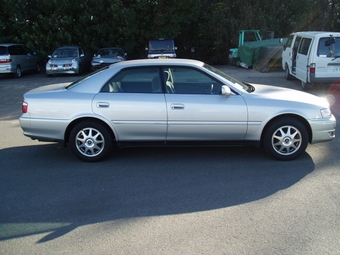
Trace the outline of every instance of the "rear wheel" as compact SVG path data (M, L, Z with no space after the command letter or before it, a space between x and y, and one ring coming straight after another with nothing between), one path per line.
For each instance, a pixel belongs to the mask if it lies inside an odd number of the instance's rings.
M16 70L14 74L15 79L16 78L20 78L22 75L21 67L18 65L16 68Z
M113 141L112 136L108 130L105 126L97 122L89 121L85 121L76 125L72 130L70 134L69 141L70 147L73 153L80 159L84 161L90 162L94 162L102 160L111 152L113 145Z
M279 160L292 160L300 156L305 150L308 144L308 136L306 127L298 120L290 117L285 117L287 118L282 118L275 121L268 126L263 137L263 141L264 147L267 153L273 157Z

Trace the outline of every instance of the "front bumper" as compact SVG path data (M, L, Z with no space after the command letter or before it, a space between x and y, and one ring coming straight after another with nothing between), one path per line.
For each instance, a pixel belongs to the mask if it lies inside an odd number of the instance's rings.
M310 125L312 130L312 135L311 144L312 144L329 141L333 140L335 138L336 120L333 114L330 119L326 120L323 119L310 121Z

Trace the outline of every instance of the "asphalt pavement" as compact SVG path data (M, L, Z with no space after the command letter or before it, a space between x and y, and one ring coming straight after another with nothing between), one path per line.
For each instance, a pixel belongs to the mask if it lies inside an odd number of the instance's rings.
M23 136L17 119L20 115L22 95L29 90L43 85L70 82L81 77L73 76L61 76L49 78L42 74L30 74L18 79L0 77L0 255L92 254L105 255L110 254L139 255L180 254L291 255L340 255L340 168L339 123L337 127L337 138L331 142L308 146L306 153L296 160L287 162L273 160L262 151L251 147L203 148L135 148L116 150L106 161L95 163L80 162L69 150L56 143L40 143ZM277 70L265 73L228 66L219 66L218 68L245 82L267 84L301 90L299 81L285 81L283 71ZM309 92L322 96L331 95L334 99L333 111L340 120L338 88L334 87L329 90L315 88Z

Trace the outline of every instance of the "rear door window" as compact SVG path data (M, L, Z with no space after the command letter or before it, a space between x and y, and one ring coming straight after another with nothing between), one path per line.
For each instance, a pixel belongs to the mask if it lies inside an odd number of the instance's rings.
M307 55L309 50L309 48L311 44L312 39L310 38L303 38L300 45L299 50L298 48L298 53L303 55Z
M161 79L159 73L159 67L134 67L132 68L128 68L121 71L117 74L105 84L101 91L103 92L124 93L162 93L162 88Z

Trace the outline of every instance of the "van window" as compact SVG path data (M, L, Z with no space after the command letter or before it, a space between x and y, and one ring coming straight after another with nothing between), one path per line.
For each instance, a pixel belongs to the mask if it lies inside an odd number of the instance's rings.
M298 50L298 53L303 55L307 55L309 48L311 44L312 39L310 38L303 38L301 42L300 46Z
M340 55L340 37L335 37L335 43L328 46L326 46L326 42L331 38L329 37L323 37L325 38L320 38L318 46L317 55L317 56L322 57L333 57L339 55Z
M284 48L291 47L292 47L292 43L294 36L290 35L288 38L287 42L285 43Z
M0 55L8 55L7 47L0 46Z

